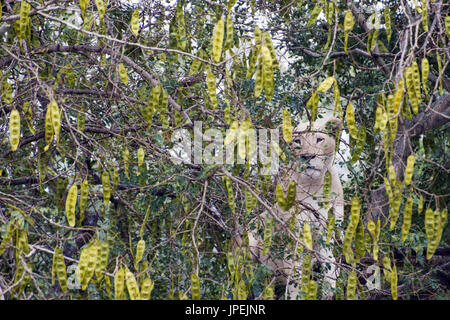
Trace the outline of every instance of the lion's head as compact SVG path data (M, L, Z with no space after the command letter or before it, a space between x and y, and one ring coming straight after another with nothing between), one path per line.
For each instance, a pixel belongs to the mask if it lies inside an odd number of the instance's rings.
M330 168L333 164L334 159L336 134L341 131L342 125L342 120L333 118L324 123L314 122L311 129L310 123L302 123L294 129L292 141L290 143L290 147L296 159L295 168L296 170L312 179L316 179L322 176L328 168Z

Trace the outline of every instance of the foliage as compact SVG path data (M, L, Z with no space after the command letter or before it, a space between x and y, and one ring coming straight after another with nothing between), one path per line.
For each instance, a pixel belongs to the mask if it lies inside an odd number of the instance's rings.
M0 299L229 299L284 298L284 286L279 287L273 270L252 260L246 246L235 248L234 237L249 227L263 211L277 203L274 178L260 173L263 163L246 161L241 164L174 163L172 134L182 127L194 138L195 122L202 121L201 134L214 127L224 136L232 126L277 129L292 117L292 125L334 115L346 123L335 161L350 173L343 175L346 222L335 226L335 236L352 228L354 241L347 245L337 236L332 245L340 271L334 298L448 299L448 255L449 231L446 227L448 202L450 87L449 72L450 6L441 0L405 1L259 0L182 1L146 0L132 2L112 0L80 1L21 1L1 0L0 29L1 100L0 105ZM290 234L277 232L270 226L259 226L267 250L280 255L294 243L304 244L302 236L295 240ZM309 298L321 297L322 272L312 267ZM402 241L403 211L408 198L412 198L411 228ZM373 276L366 272L371 265L380 266L381 287L373 289L365 285ZM360 223L349 228L352 198L357 197L361 205ZM411 183L404 183L407 156L415 156ZM288 144L279 136L286 162L293 161ZM354 121L348 121L347 105L354 107ZM298 255L305 256L315 252L307 247ZM424 72L422 61L429 61L429 73ZM245 149L236 148L236 154L247 155ZM360 257L354 261L343 258L355 254ZM365 245L361 255L358 239ZM354 24L343 22L346 15Z

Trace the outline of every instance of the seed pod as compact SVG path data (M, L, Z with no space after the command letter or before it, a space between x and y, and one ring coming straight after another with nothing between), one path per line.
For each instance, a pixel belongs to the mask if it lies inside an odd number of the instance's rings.
M224 22L222 18L217 22L217 23L214 30L212 42L213 46L212 47L212 55L214 58L214 60L217 64L220 60L222 50L222 46L224 37Z
M396 223L398 219L398 215L402 200L402 196L401 192L402 190L402 186L400 181L396 181L394 185L393 195L393 199L390 205L389 211L389 215L391 219L390 224L390 230L392 231L395 227Z
M328 77L322 81L320 85L318 87L316 91L319 92L325 93L326 92L330 89L335 80L336 79L332 76L330 77Z
M102 272L106 270L108 262L109 250L109 246L107 240L100 242L100 243L98 251L99 257L98 256L98 261L96 267L95 273L97 280L99 280L103 278L103 276Z
M208 70L206 80L207 83L208 93L212 107L212 109L216 109L218 106L218 102L216 94L216 80L212 72Z
M254 95L256 98L260 96L262 92L264 83L263 62L262 64L263 59L261 57L257 66L256 73L254 89Z
M104 21L104 16L106 12L106 10L105 5L103 0L95 0L96 5L99 15L99 17L100 21Z
M262 66L263 80L266 98L270 102L273 96L274 91L274 87L273 68L272 59L270 51L264 44L261 49L262 62Z
M201 299L200 286L200 281L198 276L196 273L192 273L191 276L191 290L192 300L199 300Z
M287 109L283 109L283 119L282 126L283 136L284 140L288 143L292 140L292 130L293 130L292 126L291 117L289 112Z
M124 288L125 286L124 282L125 280L125 269L123 268L121 268L116 272L114 282L115 296L115 300L123 300L125 296Z
M87 255L87 263L84 276L82 279L81 284L81 289L84 291L87 287L89 283L92 278L96 268L98 255L99 248L98 247L96 241L92 241L83 251L85 251L86 249Z
M123 63L119 63L118 66L118 68L119 76L122 82L127 86L129 81L127 71Z
M112 300L111 282L111 281L109 276L106 276L105 279L105 289L109 300Z
M414 169L414 165L415 159L414 155L410 155L407 159L407 164L405 169L405 173L404 182L407 187L410 184L412 177Z
M355 151L353 151L352 157L350 162L353 164L358 160L363 150L366 140L366 129L364 125L361 125L358 131L358 139L357 139Z
M137 152L138 164L138 168L137 175L138 177L141 173L140 171L144 162L144 155L145 157L144 149L141 147L140 147Z
M406 85L411 106L415 115L418 111L418 99L416 95L416 93L414 81L414 74L413 67L406 67L405 70L405 76Z
M65 208L66 212L66 215L69 226L74 227L75 225L75 210L77 199L77 195L78 189L76 184L73 184L69 189L66 200Z
M346 118L347 124L349 131L350 136L356 140L358 137L358 130L356 124L353 105L350 101L347 106L346 113Z
M248 62L248 67L246 75L246 79L250 79L252 76L255 69L257 60L259 53L256 49L257 48L253 48L250 53L249 55Z
M391 281L391 273L392 269L391 266L391 261L389 257L389 255L384 255L382 260L383 262L383 272L386 279L390 284Z
M352 264L354 259L353 251L351 247L351 243L355 235L355 229L352 224L351 222L347 227L344 237L343 250L344 255L345 259L348 264Z
M232 46L234 30L233 25L231 14L229 14L227 15L226 26L226 36L224 48L224 51L230 50Z
M340 100L340 93L337 81L338 80L334 79L334 83L333 87L334 91L334 104L333 115L334 117L336 112L338 113L338 117L341 119L343 118L341 105ZM337 136L339 136L338 134Z
M335 217L333 208L331 208L328 210L327 229L327 233L326 244L329 245L331 240L333 231L335 224Z
M119 172L117 167L114 167L112 172L111 175L113 183L112 189L112 193L114 193L117 189L118 185L120 181L120 179Z
M61 248L55 248L55 252L54 255L56 255L55 262L56 273L58 277L58 281L60 285L61 288L64 292L67 291L67 280L66 267L64 259L63 252Z
M391 36L391 21L389 7L387 6L385 6L384 11L385 22L385 26L387 37L388 43L390 42Z
M133 273L126 269L125 274L126 284L130 299L133 300L140 300L140 296L139 289L136 279Z
M59 109L57 104L56 101L52 100L48 105L49 106L46 107L51 109L51 119L52 125L56 138L57 144L59 141L60 132L61 126L61 121Z
M26 38L26 31L28 23L29 17L29 12L31 8L30 4L29 3L25 1L21 1L20 11L20 15L18 23L19 23L19 28L18 37L21 41L22 40Z
M358 197L356 196L355 195L352 199L351 204L351 222L350 222L354 229L355 232L356 230L357 224L359 223L360 215L360 202Z
M446 16L445 19L445 23L444 21L446 32L448 37L450 37L450 16Z
M346 299L349 300L355 300L356 296L357 277L356 272L357 271L352 271L349 276L347 282L347 286Z
M265 220L265 226L263 234L264 235L264 239L263 244L264 242L263 249L263 256L266 256L268 252L272 242L273 224L273 218L270 217Z
M364 257L366 248L364 238L365 240L363 220L360 220L356 229L355 240L355 246L356 262L359 262L360 259Z
M422 80L422 86L425 93L428 97L426 82L428 79L429 71L430 69L428 59L425 57L424 57L421 62Z
M414 85L415 95L418 101L418 104L422 103L421 102L421 82L420 73L417 62L415 60L412 64L413 80ZM415 114L417 114L416 111Z
M427 208L425 212L425 226L426 236L429 242L430 241L433 239L434 235L433 236L434 228L434 222L435 224L434 217L434 213L432 209L431 208Z
M138 264L142 259L144 254L145 248L145 242L142 238L141 240L139 240L137 245L136 252L135 260L135 264L136 270Z
M393 267L392 266L391 278L391 282L390 280L391 286L391 293L393 300L397 300L397 285L398 279L396 266L395 263Z
M314 122L317 116L317 112L319 99L319 96L316 91L314 91L311 96L306 105L306 108L310 110L311 110L311 120Z
M405 206L403 217L403 221L401 233L401 241L404 242L408 236L411 225L412 207L412 197L410 196L407 200Z
M86 116L84 108L78 112L77 119L77 129L82 132L83 132L85 128Z
M311 229L307 220L304 224L303 227L303 240L305 245L307 249L312 250L313 246L312 234Z
M103 189L103 195L104 205L107 206L108 206L110 200L111 194L110 178L109 173L105 170L104 170L101 177Z
M423 211L423 197L424 196L420 195L418 206L418 212L420 215Z
M130 24L131 29L134 35L137 36L139 31L139 17L140 19L139 11L137 10L135 10L132 15L131 19Z
M141 285L141 299L144 300L150 300L152 289L153 291L154 283L150 278L146 277L143 281Z
M20 116L19 112L15 109L14 109L10 111L9 128L9 138L12 152L16 151L19 144L20 138Z
M276 56L276 52L270 35L268 32L263 32L262 37L263 37L265 46L270 50L272 60L272 64L274 71L275 69L279 70L279 64Z
M314 280L310 280L308 286L308 291L307 295L306 300L316 300L317 298L317 288L318 288L317 284Z
M90 0L80 0L80 7L83 19L85 18L87 8L88 8Z
M322 192L324 208L328 208L329 202L329 198L331 190L331 175L329 171L327 170L324 176Z
M318 1L314 7L310 15L310 17L306 26L306 27L310 27L317 19L322 10L322 1Z
M52 141L54 133L52 121L52 116L51 111L52 113L52 108L50 108L50 105L48 105L45 117L45 140L48 146Z
M425 32L428 32L428 19L427 4L427 0L422 0L422 22L423 28Z

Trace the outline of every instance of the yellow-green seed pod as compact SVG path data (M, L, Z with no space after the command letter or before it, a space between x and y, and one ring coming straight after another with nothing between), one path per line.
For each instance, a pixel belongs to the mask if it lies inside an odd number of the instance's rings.
M383 255L383 260L382 258L383 266L383 272L386 279L390 284L391 281L391 273L392 269L391 265L391 261L389 257L389 255Z
M97 280L103 279L103 275L102 272L106 270L108 262L109 251L109 247L107 239L99 244L98 253L99 255L96 267L95 273Z
M141 240L139 240L136 248L135 265L136 267L138 264L142 259L144 254L145 248L145 242L142 238Z
M283 136L284 140L288 143L292 140L292 133L293 129L292 124L290 113L286 108L284 109L283 110L283 118L282 126Z
M349 102L346 109L346 118L347 124L349 131L350 136L356 140L357 140L358 136L358 130L356 124L354 110L353 106L351 102Z
M13 152L17 150L20 140L20 116L19 112L15 109L14 109L10 111L9 128L9 137L11 148Z
M61 119L59 109L57 104L54 100L49 103L48 108L51 108L51 118L53 130L56 138L57 144L59 141L60 132L61 126Z
M306 299L309 300L316 300L317 298L317 290L318 286L316 282L314 280L310 280L308 286L308 291Z
M425 93L428 97L427 85L426 87L426 81L428 80L429 72L430 69L428 59L425 57L424 57L421 62L422 80L422 86Z
M275 193L278 205L279 205L281 209L285 211L289 210L286 198L285 198L283 190L281 185L278 183L276 186Z
M425 32L428 32L428 17L427 4L427 0L422 0L422 8L421 6L422 12L422 22L423 28Z
M265 226L263 234L264 238L263 244L264 242L263 249L263 256L266 256L270 248L272 242L273 224L273 218L267 218L265 222Z
M144 300L150 300L152 291L154 286L154 282L149 278L147 277L142 281L141 288L141 299Z
M352 199L351 204L351 223L354 229L355 231L358 223L359 223L360 215L360 202L358 197L356 196L355 195Z
M118 68L119 76L122 82L126 85L128 85L129 81L127 71L123 63L119 63L118 66Z
M316 91L319 92L325 93L326 92L330 89L335 80L336 79L332 76L330 77L328 77L322 81L320 85L318 87Z
M145 153L143 148L141 147L140 147L137 152L138 164L138 170L136 174L137 174L138 177L141 173L141 169L144 162Z
M364 227L363 222L364 221L360 220L356 229L355 238L355 250L356 262L357 262L361 261L359 260L364 257L366 248L364 238L365 240Z
M390 11L388 6L385 6L384 10L385 26L387 37L388 43L390 42L392 31L391 24Z
M326 244L329 245L331 240L335 224L335 217L333 208L330 208L328 211L327 229L327 233Z
M210 71L208 71L207 74L206 81L207 83L208 93L212 107L212 109L216 109L218 106L218 102L216 94L216 80L213 73Z
M407 165L406 163L404 182L407 187L410 184L412 177L414 169L415 156L414 155L410 155L407 159Z
M107 276L103 279L105 279L105 289L109 300L112 300L112 295L111 284L111 280L109 276Z
M114 193L117 189L118 186L120 182L120 178L118 168L116 167L114 167L112 172L111 175L113 183L112 189L112 193Z
M329 202L329 198L331 190L331 175L329 171L327 170L324 176L322 192L324 208L328 208Z
M82 279L81 284L81 289L84 291L87 287L94 274L96 268L98 255L99 248L98 247L96 241L92 241L83 251L87 251L87 263L84 276Z
M317 19L322 10L322 1L318 1L314 7L310 15L310 17L307 23L306 27L310 27Z
M134 35L137 36L139 31L139 17L140 19L139 11L137 10L135 10L132 15L131 19L130 24L131 29Z
M343 250L342 250L344 254L345 260L348 264L352 264L353 263L354 257L353 251L351 247L351 243L355 235L355 229L351 223L347 226L347 228L344 237Z
M233 40L234 30L233 25L232 18L231 14L228 14L226 22L226 38L225 40L224 51L230 50L232 46Z
M404 242L408 236L411 225L412 212L412 208L413 200L411 196L407 199L405 206L403 217L403 221L401 233L401 241Z
M423 211L423 197L424 196L420 195L418 206L418 212L420 215Z
M80 0L80 7L83 19L85 18L87 8L88 8L90 0Z
M274 91L274 87L273 68L272 57L269 49L267 46L263 45L261 49L262 65L263 81L265 92L266 97L269 102L270 102L273 96Z
M259 62L256 68L256 73L254 89L254 95L256 98L260 96L262 92L264 83L263 62L262 64L263 59L261 58L260 57Z
M393 300L397 300L397 281L398 283L397 269L395 263L393 267L392 266L391 279L391 293Z
M191 290L192 300L200 300L201 298L200 285L200 281L198 276L196 273L192 273L191 276Z
M52 108L48 104L45 118L45 132L44 137L45 135L45 140L48 146L51 142L52 142L54 133L52 121L52 116L51 111L52 113Z
M219 62L221 57L222 47L224 36L224 22L222 18L217 22L217 23L214 30L212 42L212 56L214 57L214 61L217 63Z
M77 195L78 189L76 184L73 184L69 189L67 196L65 205L66 215L69 226L74 227L75 225L75 211L77 199Z
M307 220L304 224L303 227L303 240L305 245L307 249L312 250L313 246L312 234L311 229Z
M413 80L414 85L415 95L418 101L418 104L422 103L421 102L421 80L420 73L417 62L415 60L412 64Z
M446 32L448 37L450 37L450 15L448 16L446 16L444 21Z
M103 189L103 195L104 205L107 206L108 206L110 199L111 195L111 191L110 178L109 173L105 170L104 170L101 177Z
M334 90L334 104L333 115L334 117L336 112L338 113L338 117L341 119L343 118L341 105L340 100L340 93L337 81L338 80L334 79L334 86L333 84ZM338 134L337 136L339 136Z
M352 152L351 164L354 164L359 158L363 150L366 140L366 129L364 125L361 125L359 129L358 130L358 136L356 144L356 148L352 149L351 148Z
M133 300L140 300L140 294L138 285L135 277L133 273L127 269L126 268L125 274L126 284L130 299Z
M123 300L125 296L125 290L124 292L125 284L125 270L124 268L120 268L116 273L115 275L114 282L115 296L115 300Z
M63 252L61 248L56 248L55 251L56 256L55 263L56 273L58 277L58 281L60 285L61 288L64 292L67 291L67 278L66 267L64 259Z
M96 5L98 12L100 21L104 21L104 16L106 12L106 9L105 4L103 0L95 0Z
M314 91L311 96L306 105L307 110L311 110L311 120L314 121L316 120L317 114L318 104L319 100L319 96L316 91Z
M356 298L356 294L357 278L356 271L352 271L349 276L347 282L347 286L346 299L349 300L355 300Z

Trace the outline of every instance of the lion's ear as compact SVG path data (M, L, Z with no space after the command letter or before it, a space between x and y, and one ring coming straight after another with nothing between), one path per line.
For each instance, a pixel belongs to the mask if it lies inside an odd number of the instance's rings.
M333 136L337 136L336 135L339 131L339 135L341 133L341 129L343 128L342 120L341 120L337 118L331 118L333 119L329 119L324 125L323 130L329 134Z

